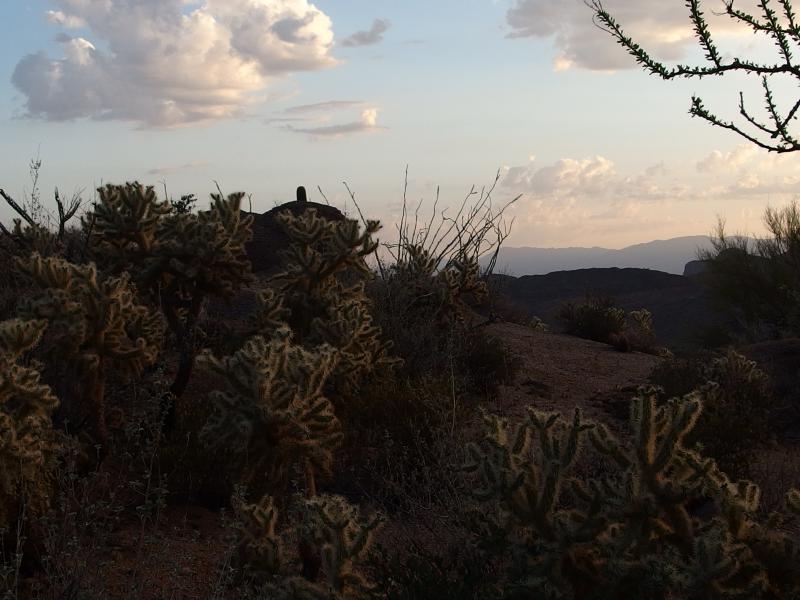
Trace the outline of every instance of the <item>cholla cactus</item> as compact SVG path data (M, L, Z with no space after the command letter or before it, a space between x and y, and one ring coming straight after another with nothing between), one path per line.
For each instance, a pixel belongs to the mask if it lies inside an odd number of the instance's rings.
M754 518L759 496L757 485L747 482L732 483L711 461L684 447L683 442L703 408L697 394L673 400L658 408L653 389L644 389L631 405L632 442L624 445L603 426L583 421L577 411L571 423L559 416L530 410L527 422L512 427L503 419L487 416L488 434L484 442L470 447L471 463L465 468L478 476L477 498L486 504L484 523L512 556L508 587L545 598L656 597L716 598L727 597L794 597L800 590L800 574L797 570L800 541L781 525L788 517L773 516L764 524ZM571 478L569 472L585 438L612 469L602 478ZM691 504L711 500L717 508L702 518L692 513ZM798 491L789 495L790 510L797 511Z
M0 323L0 530L7 528L23 497L36 512L47 498L47 468L55 453L56 443L51 421L51 417L59 402L48 386L41 383L39 372L34 368L19 364L22 355L38 343L47 326L46 321L40 320L25 321L16 319Z
M250 264L246 257L244 245L250 239L252 218L243 214L240 209L243 193L232 194L225 198L213 193L211 209L197 213L174 211L169 202L159 202L152 186L145 187L137 182L124 185L109 185L99 189L100 200L84 221L91 230L91 246L93 253L115 273L130 272L141 293L146 295L162 310L170 329L176 337L180 355L179 366L170 392L177 397L183 393L190 379L196 353L196 336L197 322L205 299L210 296L228 298L250 280ZM167 425L174 425L173 403L169 403Z
M372 237L380 228L378 221L368 221L364 233L355 220L330 221L317 215L316 210L310 209L297 217L286 211L277 217L291 240L290 246L283 252L284 270L270 279L273 290L262 296L264 306L260 323L268 330L285 320L295 333L298 342L308 347L326 343L338 351L338 364L330 378L337 397L352 394L366 377L386 376L399 362L389 356L390 343L381 340L381 330L373 323L369 301L364 291L364 279L373 276L364 259L376 250L378 243Z
M357 567L370 547L374 534L383 522L377 515L362 517L358 509L339 496L321 495L311 499L304 500L301 509L304 518L298 534L321 550L321 565L322 581L312 580L292 574L290 562L285 559L290 553L286 550L287 540L276 529L278 515L272 498L266 496L258 504L237 506L239 540L237 556L251 573L267 581L264 591L266 597L283 600L365 600L369 598L379 598L380 594Z
M36 253L27 259L17 261L20 271L30 279L38 292L21 303L18 313L23 319L45 319L47 340L44 350L53 360L65 360L73 367L82 384L79 392L94 412L94 433L97 441L105 447L108 440L105 404L105 384L108 367L112 366L124 374L138 376L144 368L156 360L163 339L163 326L161 318L146 307L137 303L134 289L125 274L119 277L100 277L94 265L75 265L56 257L44 258Z
M293 465L305 466L309 496L315 493L315 474L330 475L334 451L341 441L340 425L330 402L323 394L323 386L338 362L336 350L328 346L307 350L293 343L291 331L285 327L278 330L270 341L262 337L254 337L232 356L220 359L207 352L199 356L199 361L226 381L228 390L211 392L216 412L200 435L207 444L229 454L245 482L281 486Z

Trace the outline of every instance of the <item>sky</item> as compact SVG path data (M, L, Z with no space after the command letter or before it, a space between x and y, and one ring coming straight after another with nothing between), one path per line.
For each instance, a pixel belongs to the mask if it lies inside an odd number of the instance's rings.
M365 215L384 223L383 237L391 238L402 208L404 189L408 203L429 212L439 189L439 206L452 211L473 188L479 190L501 176L492 195L495 207L521 196L505 213L513 225L506 245L548 247L585 246L621 247L650 240L710 233L721 216L730 231L761 234L763 209L792 202L800 188L800 154L768 154L739 137L688 115L693 92L723 117L736 117L740 89L754 108L763 104L756 82L736 75L706 80L663 81L645 73L608 34L596 27L583 0L82 0L3 0L0 5L4 34L0 40L0 187L19 200L32 191L27 167L32 158L41 158L40 194L48 203L56 186L64 196L81 190L88 202L97 186L134 180L157 186L174 197L193 192L205 202L218 183L225 192L246 191L258 212L294 198L295 186L306 185L313 201L327 200L352 214L346 181ZM704 58L693 36L684 0L604 0L604 5L634 38L660 60L701 64ZM714 14L722 0L705 0L710 26L724 55L776 60L770 43ZM777 82L776 97L784 108L796 100L796 82ZM0 205L0 220L9 221L11 210ZM738 0L745 10L756 0Z

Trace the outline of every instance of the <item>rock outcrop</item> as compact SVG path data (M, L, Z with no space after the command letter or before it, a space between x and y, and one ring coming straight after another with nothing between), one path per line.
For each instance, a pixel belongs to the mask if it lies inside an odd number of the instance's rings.
M254 219L252 227L253 235L252 239L246 246L246 250L252 265L252 271L259 276L271 274L279 264L280 260L279 252L288 245L289 241L288 237L276 218L278 214L287 210L298 216L309 209L315 209L319 215L333 221L342 221L346 218L338 209L333 206L306 201L305 188L299 187L297 195L298 200L280 205L262 214L253 214Z

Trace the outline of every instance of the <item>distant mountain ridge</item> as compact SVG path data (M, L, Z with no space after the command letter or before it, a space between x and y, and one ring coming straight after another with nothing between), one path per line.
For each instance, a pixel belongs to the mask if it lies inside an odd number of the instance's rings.
M528 275L541 275L559 271L596 268L631 268L655 270L673 274L682 275L686 264L697 259L699 251L711 250L711 237L699 235L678 237L666 240L658 240L633 245L620 249L608 249L599 247L583 248L579 247L561 248L501 247L494 272L518 277ZM485 258L481 264L487 264Z

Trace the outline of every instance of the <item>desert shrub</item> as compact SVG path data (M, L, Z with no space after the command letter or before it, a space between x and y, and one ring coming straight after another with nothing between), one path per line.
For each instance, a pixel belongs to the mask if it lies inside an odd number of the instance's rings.
M707 268L703 278L711 290L718 307L734 315L747 329L751 338L772 337L788 334L795 335L800 331L800 282L797 266L800 255L800 207L794 202L780 209L767 208L764 214L764 222L770 235L752 242L746 238L726 235L723 221L719 223L716 234L712 239L714 249L700 256L706 261Z
M697 389L704 403L704 410L695 428L687 438L687 444L699 444L704 454L714 458L724 471L734 477L748 477L755 454L759 448L773 437L773 429L770 417L777 404L767 376L755 363L730 349L727 353L714 359L704 366L702 377L707 381Z
M440 552L433 552L422 547L414 548L413 552L400 556L385 546L378 545L375 558L369 565L375 573L376 584L388 600L487 600L500 597L500 593L496 588L496 574L485 553L472 544L454 543Z
M548 332L549 328L547 324L538 316L533 316L528 320L527 325L535 331L544 332Z
M702 412L702 402L697 393L657 406L655 391L644 390L631 404L630 428L633 436L629 442L619 440L604 426L583 419L578 410L570 421L557 414L530 410L527 419L517 424L487 414L485 439L468 447L471 459L465 469L475 477L474 497L481 503L478 514L484 522L482 538L494 544L494 555L507 557L500 585L506 598L619 598L792 597L800 592L800 573L796 568L800 544L796 531L786 527L800 515L800 491L788 495L788 512L760 523L754 516L759 502L759 488L746 480L734 483L710 460L687 448L684 442ZM587 446L605 466L596 476L582 476L575 471L576 459ZM691 508L699 505L707 507L701 513Z
M458 483L452 472L452 457L463 444L463 431L474 415L476 406L459 391L453 389L452 381L444 376L437 378L427 376L414 379L398 378L390 384L375 384L368 386L355 402L349 403L341 416L345 438L337 465L337 476L333 486L335 491L351 498L366 498L387 513L417 515L435 505L438 509L450 506Z
M565 302L559 309L557 316L567 334L605 343L609 343L613 335L622 335L624 331L626 322L625 312L615 306L611 298L600 296L587 296L583 303Z
M500 385L507 385L512 383L521 365L521 359L510 352L504 342L499 338L486 333L481 329L471 329L461 338L462 346L457 350L456 359L459 363L459 372L464 375L468 389L479 393L485 397L495 397Z
M582 303L566 302L560 306L557 317L561 323L565 333L592 340L611 344L616 349L623 352L636 351L652 353L657 352L655 332L651 313L645 309L634 310L627 313L622 309L615 306L614 302L611 298L603 296L588 295Z
M773 393L769 379L756 364L731 349L724 354L716 355L706 353L692 358L675 358L664 361L651 374L650 381L662 389L661 396L667 398L684 395L696 390L703 400L704 410L686 441L690 445L699 444L704 454L716 460L722 470L734 477L745 477L750 475L750 468L758 449L772 437L775 426L772 413L777 407L777 400Z
M634 350L646 352L653 352L656 348L656 340L652 314L646 309L632 310L627 314L626 334L630 342L631 348Z

